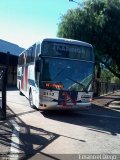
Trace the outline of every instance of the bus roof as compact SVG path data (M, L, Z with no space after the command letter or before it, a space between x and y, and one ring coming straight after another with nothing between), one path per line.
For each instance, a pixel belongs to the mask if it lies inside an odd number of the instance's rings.
M66 43L70 44L72 41L72 44L79 45L87 46L92 47L92 45L86 42L76 40L72 39L62 38L45 38L45 40L44 38L42 42L45 41L55 42L62 43Z
M41 42L48 41L51 42L63 43L70 44L71 43L75 45L82 45L88 47L92 47L92 45L86 42L81 41L72 39L62 38L44 38L44 40L43 38ZM20 52L19 57L23 52L31 47L35 44L39 44L40 42L41 41L38 41L32 45L28 48L26 49L21 53Z

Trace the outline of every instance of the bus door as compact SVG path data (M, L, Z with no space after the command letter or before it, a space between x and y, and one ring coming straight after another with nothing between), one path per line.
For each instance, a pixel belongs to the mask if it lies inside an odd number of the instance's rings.
M36 102L36 106L39 106L39 102L40 98L39 99L40 95L40 90L39 83L40 77L41 73L40 75L41 71L41 60L37 59L39 60L36 60L35 65L35 88L36 86L35 92Z
M26 55L24 52L24 64L22 68L22 73L21 86L22 90L26 92L27 90L28 74L28 65L26 65Z

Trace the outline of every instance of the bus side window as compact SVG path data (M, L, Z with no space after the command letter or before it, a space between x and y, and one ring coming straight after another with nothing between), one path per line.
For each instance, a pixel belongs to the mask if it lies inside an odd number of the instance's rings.
M27 58L26 63L30 63L31 61L31 49L30 47L27 51Z
M31 62L34 62L35 58L36 49L36 45L35 43L32 47L31 56Z
M18 63L19 65L23 65L24 63L24 53L22 53L19 58Z
M37 59L40 54L40 44L37 44L36 51L36 57Z

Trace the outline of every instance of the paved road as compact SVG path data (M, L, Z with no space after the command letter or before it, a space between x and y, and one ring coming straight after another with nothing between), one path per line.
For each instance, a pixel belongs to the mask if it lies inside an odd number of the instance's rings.
M39 156L43 159L65 159L69 158L80 159L79 154L119 154L120 149L120 145L119 141L120 137L120 110L107 107L103 106L116 98L120 99L120 94L116 93L114 95L110 95L104 98L94 100L91 110L87 111L65 112L47 112L37 111L29 107L28 100L23 96L19 96L19 92L15 90L13 91L7 91L7 106L8 104L7 112L8 120L0 123L3 131L1 134L1 154L3 151L8 154L9 157L14 158L14 156L17 158L23 157L28 159L37 159ZM74 154L66 157L62 154ZM6 136L2 136L4 135L4 131L6 134Z

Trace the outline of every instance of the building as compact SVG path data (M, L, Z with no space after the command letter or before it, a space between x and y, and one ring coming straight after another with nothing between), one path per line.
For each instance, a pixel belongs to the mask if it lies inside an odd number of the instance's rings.
M0 66L8 66L6 65L10 66L8 68L8 85L11 86L16 85L17 81L17 69L18 59L18 55L25 49L23 48L22 48L16 44L0 39ZM10 52L9 53L9 54L6 53Z
M14 55L12 55L9 53L0 52L0 66L6 66L7 67L8 65L8 86L16 86L17 82L17 68L18 60L18 56Z

